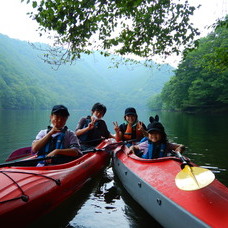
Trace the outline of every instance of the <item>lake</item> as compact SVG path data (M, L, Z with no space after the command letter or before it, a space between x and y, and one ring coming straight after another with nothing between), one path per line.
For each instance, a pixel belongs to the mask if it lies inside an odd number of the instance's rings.
M36 223L31 227L58 227L79 228L126 227L132 227L136 228L147 227L161 227L158 223L143 210L126 192L119 181L114 175L110 166L89 183L80 191L55 211ZM195 163L210 169L215 173L217 179L228 186L228 160L226 143L227 137L228 116L224 114L211 114L207 113L201 114L185 114L177 112L152 112L148 110L138 110L139 119L147 125L149 116L157 114L160 116L160 120L165 127L168 137L171 142L182 143L187 147L185 154ZM40 129L45 129L49 124L49 119L50 111L28 111L6 110L0 110L0 124L1 128L0 137L0 162L4 162L10 153L19 148L29 146ZM123 116L124 110L108 110L104 118L111 133L114 133L112 121L117 121L120 125L123 121ZM79 119L83 116L90 114L90 111L80 110L70 110L70 115L67 125L70 129L74 130Z

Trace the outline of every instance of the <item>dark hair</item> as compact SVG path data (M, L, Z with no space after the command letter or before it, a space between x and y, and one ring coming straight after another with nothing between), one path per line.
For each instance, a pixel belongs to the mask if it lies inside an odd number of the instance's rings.
M95 111L99 111L103 113L104 116L105 114L107 109L106 106L98 102L99 103L95 103L93 106L91 111L94 112Z

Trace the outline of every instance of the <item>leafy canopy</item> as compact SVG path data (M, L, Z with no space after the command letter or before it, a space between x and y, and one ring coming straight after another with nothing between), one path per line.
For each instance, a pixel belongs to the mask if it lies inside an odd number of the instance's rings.
M190 16L194 14L195 7L189 5L188 1L172 0L76 0L36 0L38 1L27 0L27 3L31 3L35 11L30 13L30 16L39 23L39 31L41 35L50 31L55 33L55 47L64 47L65 52L61 59L62 62L80 58L81 53L85 53L89 54L92 50L99 50L103 55L114 54L125 56L131 54L151 60L154 55L161 55L165 57L172 54L180 54L181 47L189 48L194 46L194 37L199 34L197 29L189 22Z

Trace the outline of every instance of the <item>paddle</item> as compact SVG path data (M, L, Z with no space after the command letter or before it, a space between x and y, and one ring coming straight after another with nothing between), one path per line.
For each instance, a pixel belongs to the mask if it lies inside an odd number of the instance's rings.
M5 161L11 161L19 159L25 157L32 155L31 148L32 147L26 147L18 149L11 153ZM123 141L114 143L112 143L113 146L118 145L125 144L136 141L136 139L132 139L134 140ZM97 141L102 139L100 137L99 139L92 140L90 141L86 141L88 142ZM89 152L94 151L90 149ZM109 145L111 145L110 143Z
M102 151L110 152L114 150L117 146L127 144L131 142L138 141L135 139L131 139L133 140L122 141L108 144L108 145L100 149L96 149L96 148L83 151L81 152L84 154L91 152Z
M19 166L25 166L33 163L34 165L37 162L41 161L46 160L52 159L54 156L50 157L36 158L33 159L23 160L11 162L3 163L0 164L0 168L4 167Z
M194 167L189 164L184 158L181 154L180 152L175 152L182 162L181 168L183 169L176 175L175 182L177 187L182 190L188 191L197 190L205 187L212 183L215 178L214 174L209 170L204 168L198 167Z
M7 159L4 161L11 161L26 157L32 155L31 147L26 147L18 149L11 153ZM96 139L84 142L87 143L94 142L99 140L103 140L103 138L98 138L100 139Z
M105 139L106 138L103 137L95 139L92 140L79 142L82 144L87 144L92 142L101 141Z
M48 160L54 157L54 156L52 157L36 158L32 159L16 161L12 162L2 163L0 164L0 168L3 167L20 166L25 166L29 164L45 160ZM100 149L98 149L96 148L83 151L82 152L81 150L82 154L93 153L91 152L105 151L109 152L116 148L116 146L126 144L130 142L137 141L135 140L127 140L129 141L124 141L113 143L111 143L104 147ZM23 152L23 149L27 149L26 148L22 148L13 152L14 154L14 152L22 150ZM30 156L31 154L31 147L26 147L29 148L30 148ZM29 153L26 154L29 155Z
M26 147L18 149L11 153L7 159L4 161L11 161L16 160L21 158L26 157L30 155L32 155L31 148L32 147ZM94 142L105 139L103 138L98 138L100 139L96 139L88 141L82 142L85 143L89 143Z
M47 157L37 158L24 160L9 162L5 163L1 163L0 166L0 168L4 167L19 166L24 166L28 165L35 164L40 161L47 160L54 158L56 156L51 156ZM94 148L93 150L83 151L81 151L83 155L84 154L91 152L105 151L106 147L105 147L101 149L98 149ZM60 157L59 159L61 159Z
M27 156L32 155L31 148L32 147L26 147L18 149L11 153L7 159L6 160L6 161L10 161L19 159Z

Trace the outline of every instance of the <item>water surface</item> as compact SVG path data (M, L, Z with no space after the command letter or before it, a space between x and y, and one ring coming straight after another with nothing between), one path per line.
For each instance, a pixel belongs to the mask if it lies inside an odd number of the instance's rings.
M47 227L90 228L115 227L132 227L136 228L147 227L162 227L151 217L129 196L113 173L112 168L109 167L92 181L55 211L47 216L38 223L35 224L31 227ZM138 113L139 119L147 125L149 116L159 114L161 121L166 128L166 132L170 141L183 144L187 146L185 155L191 158L194 163L211 169L215 174L217 179L226 185L228 185L227 171L228 165L227 147L226 146L228 119L227 115L197 114L188 114L168 112L151 112L147 110L140 110ZM8 155L16 149L23 147L30 146L36 135L40 129L45 129L49 122L50 111L26 111L2 110L0 113L0 124L1 128L0 135L0 162L4 162ZM124 110L109 110L104 118L107 123L109 130L114 133L112 121L118 121L119 124L123 122L123 116ZM79 119L91 113L87 111L70 110L70 116L67 124L70 129L74 130Z

